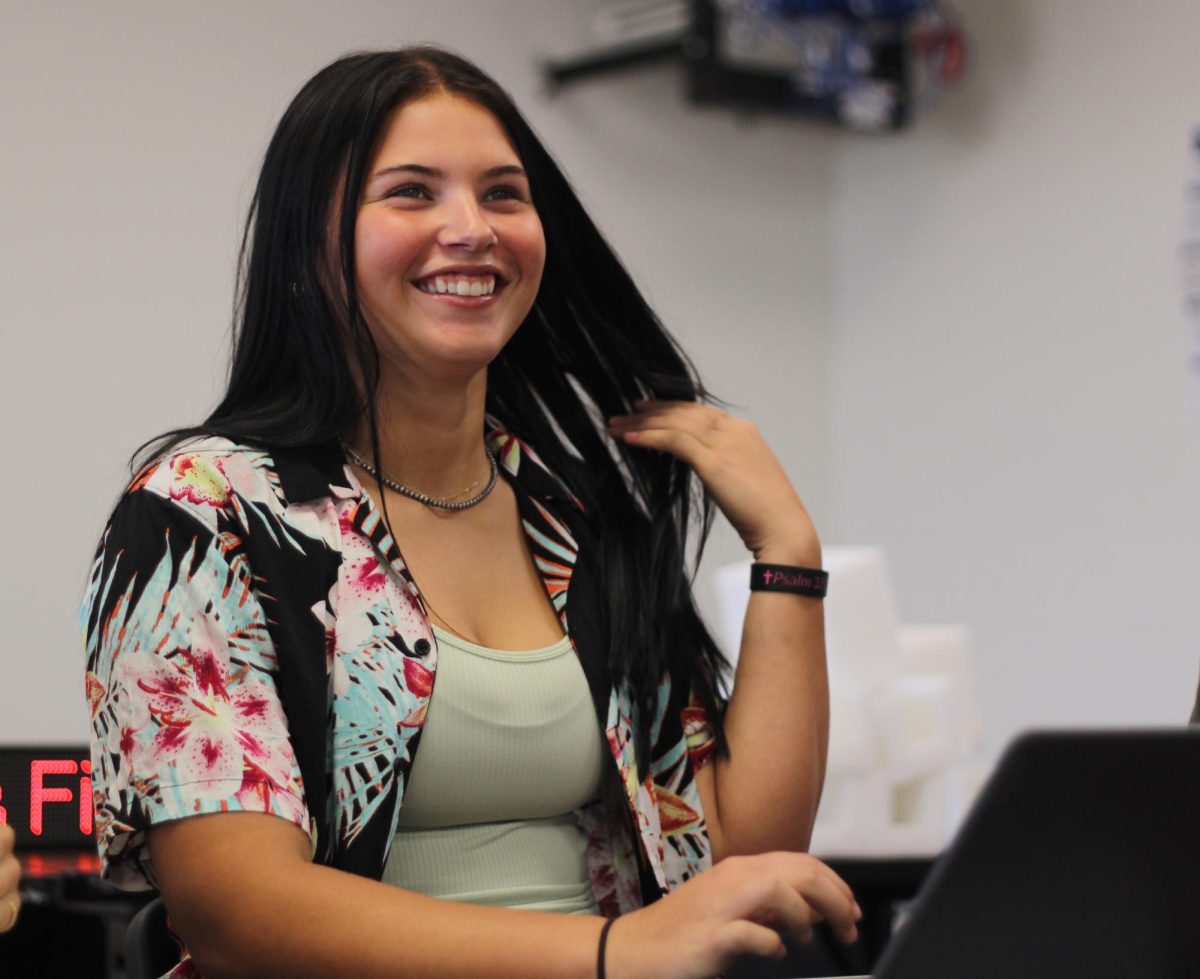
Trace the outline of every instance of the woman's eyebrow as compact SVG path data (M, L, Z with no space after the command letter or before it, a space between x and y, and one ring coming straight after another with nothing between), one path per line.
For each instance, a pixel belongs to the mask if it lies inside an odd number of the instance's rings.
M415 163L404 163L383 168L372 174L372 179L398 173L410 173L436 179L444 177L444 172L437 168ZM511 176L526 177L526 173L522 167L514 164L506 164L493 167L483 172L482 176L486 179L492 179L503 176Z
M510 164L494 167L484 172L483 177L490 179L503 176L511 176L526 177L526 172L522 167Z

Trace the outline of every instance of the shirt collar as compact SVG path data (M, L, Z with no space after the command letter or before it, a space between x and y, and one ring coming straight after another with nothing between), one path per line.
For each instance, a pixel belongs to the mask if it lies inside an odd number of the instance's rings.
M330 495L331 486L351 490L352 486L345 472L345 458L340 445L334 438L308 446L277 448L271 448L270 453L286 499L291 503L299 503Z
M529 445L502 425L494 416L488 415L486 419L486 443L497 459L505 473L529 495L543 498L567 501L577 508L583 507L559 477L552 472Z

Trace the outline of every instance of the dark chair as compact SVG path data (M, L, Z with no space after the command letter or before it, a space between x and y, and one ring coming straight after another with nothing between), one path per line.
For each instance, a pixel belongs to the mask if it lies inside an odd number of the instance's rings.
M167 912L162 897L156 897L138 911L127 926L123 943L126 972L128 979L156 979L172 969L179 961L179 950L167 927Z

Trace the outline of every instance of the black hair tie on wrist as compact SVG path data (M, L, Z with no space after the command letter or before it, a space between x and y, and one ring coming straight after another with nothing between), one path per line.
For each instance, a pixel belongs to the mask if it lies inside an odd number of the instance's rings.
M605 960L606 946L610 929L616 919L610 918L605 921L599 937L597 967L597 979L606 979Z
M775 591L796 594L820 599L826 597L828 585L828 573L824 570L795 566L754 562L751 567L750 591Z

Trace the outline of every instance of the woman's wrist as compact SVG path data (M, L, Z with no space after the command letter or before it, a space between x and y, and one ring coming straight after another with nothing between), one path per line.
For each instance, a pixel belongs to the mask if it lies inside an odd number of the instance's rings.
M781 520L772 520L773 526L755 539L747 539L746 544L756 562L779 564L789 564L816 568L821 566L822 556L821 543L816 529L807 512L800 506L797 513L790 513Z
M807 531L800 531L778 535L751 549L755 561L761 563L792 565L814 568L820 568L822 564L822 548L815 530L811 528Z

